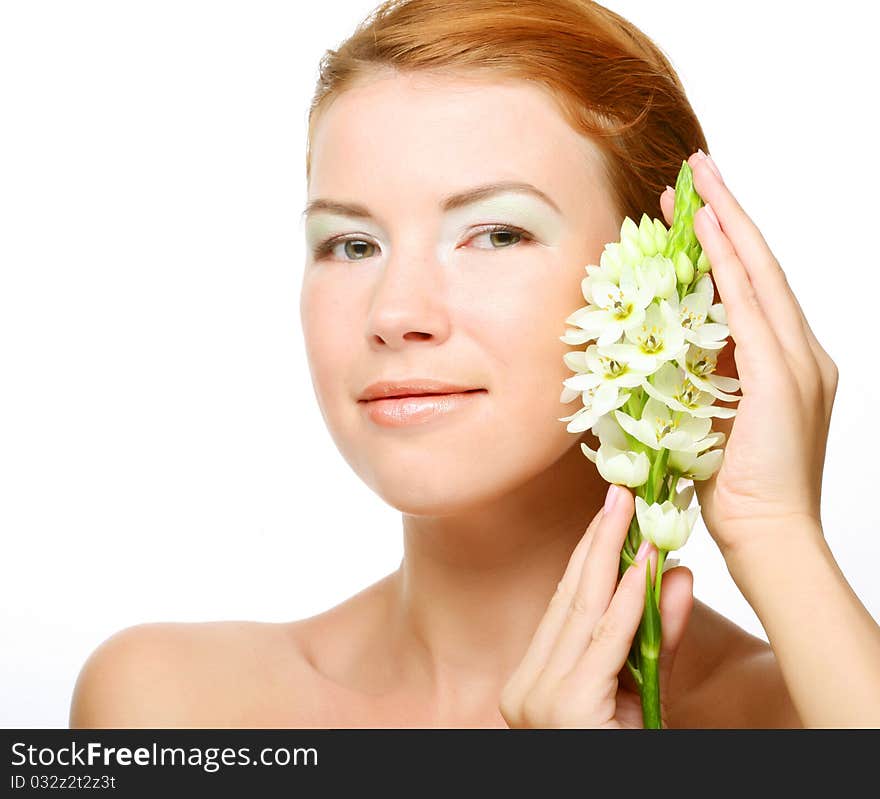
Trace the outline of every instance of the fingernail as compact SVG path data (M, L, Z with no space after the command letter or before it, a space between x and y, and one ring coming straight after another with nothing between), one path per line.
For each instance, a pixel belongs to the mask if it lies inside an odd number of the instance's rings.
M708 203L704 205L705 212L716 228L720 230L720 224L718 219L714 211Z
M659 554L659 552L650 540L644 538L635 557L635 563L640 564L646 560L649 560L648 566L653 580L656 576L656 570Z
M620 490L616 484L610 484L607 492L603 510L606 514L610 512L615 504L619 495L619 490Z
M674 191L673 187L667 184L665 188L668 190Z
M648 553L649 549L652 545L650 540L646 538L642 540L641 544L637 552L635 559L636 562L642 562L646 557Z

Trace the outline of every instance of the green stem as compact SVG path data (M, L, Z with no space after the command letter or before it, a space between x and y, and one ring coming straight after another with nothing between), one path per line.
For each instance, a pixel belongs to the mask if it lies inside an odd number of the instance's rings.
M639 530L637 518L634 513L629 526L627 535L621 555L624 562L621 565L621 576L629 566L633 564L635 555L641 543L641 535Z
M659 549L658 554L656 580L654 590L654 595L659 608L660 598L661 593L663 568L668 552L666 549Z
M622 408L623 411L634 418L638 418L638 400L632 392L631 395L624 404Z
M659 690L658 657L647 655L643 652L641 662L641 672L642 682L640 686L643 717L643 724L645 729L662 729L662 722L660 709Z
M646 492L645 501L650 505L654 503L660 493L657 486L663 481L669 454L669 450L664 448L659 451L653 461L646 486Z
M631 658L627 658L626 664L640 692L643 684L643 678L639 669L631 662Z
M662 729L658 662L662 638L662 629L659 608L659 590L662 584L662 568L666 552L659 548L656 569L656 591L649 563L646 570L645 597L644 608L636 639L638 643L638 661L641 680L638 684L642 707L644 728Z

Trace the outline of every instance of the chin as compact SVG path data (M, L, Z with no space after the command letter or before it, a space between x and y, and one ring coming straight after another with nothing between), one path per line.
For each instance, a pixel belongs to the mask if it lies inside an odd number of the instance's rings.
M359 474L369 488L388 504L403 513L416 516L448 516L459 515L499 501L513 494L552 466L562 453L542 453L542 458L536 458L534 453L506 453L505 457L492 456L484 449L480 452L474 452L438 462L438 458L428 459L423 463L402 465L386 462L368 474Z
M418 516L443 516L460 514L478 506L504 493L505 487L501 485L482 469L472 473L471 469L453 468L440 468L430 465L426 468L401 470L391 469L375 472L367 478L361 475L368 487L386 503L402 513Z

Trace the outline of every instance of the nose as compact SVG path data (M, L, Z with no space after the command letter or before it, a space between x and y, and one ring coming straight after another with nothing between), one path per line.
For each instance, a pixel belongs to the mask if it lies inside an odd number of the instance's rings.
M366 330L371 347L398 349L411 342L424 341L439 344L448 337L450 327L447 289L444 269L437 259L425 255L426 246L398 252L388 257L383 267L372 297Z

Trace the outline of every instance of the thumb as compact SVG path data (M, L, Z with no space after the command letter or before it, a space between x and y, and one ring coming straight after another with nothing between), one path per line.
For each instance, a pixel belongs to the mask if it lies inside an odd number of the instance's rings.
M658 660L658 674L662 698L667 692L675 657L686 630L694 603L693 590L693 574L689 568L682 566L670 569L663 577L660 600L660 610L662 629L661 649Z

